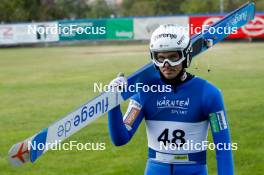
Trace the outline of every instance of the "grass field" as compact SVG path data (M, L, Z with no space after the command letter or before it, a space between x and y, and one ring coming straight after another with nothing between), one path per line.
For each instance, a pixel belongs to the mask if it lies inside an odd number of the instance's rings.
M106 151L50 151L43 156L34 164L30 164L17 168L12 167L7 160L7 152L13 144L30 136L80 105L87 100L95 96L93 92L93 82L99 82L108 83L119 72L124 72L128 75L142 66L149 61L147 45L131 45L129 46L89 46L38 48L13 48L0 50L0 175L11 175L15 174L26 175L70 175L74 174L83 175L136 175L143 174L147 157L147 150L145 126L141 125L131 142L123 147L116 147L111 144L108 133L106 116L98 120L76 134L66 141L75 140L82 143L91 142L106 142ZM264 43L227 43L221 44L194 59L190 72L207 79L223 90L233 141L238 143L238 150L234 151L235 171L237 175L262 175L264 170L264 99ZM209 174L216 174L216 165L214 152L209 150L207 158L208 162ZM208 64L211 71L207 72ZM126 106L122 105L124 111Z

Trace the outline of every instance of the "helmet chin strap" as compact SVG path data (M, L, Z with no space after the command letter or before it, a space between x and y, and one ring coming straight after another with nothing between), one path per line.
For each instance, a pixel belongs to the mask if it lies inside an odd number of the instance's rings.
M160 77L162 81L166 84L167 84L171 85L176 91L176 87L181 84L193 78L194 76L189 73L188 74L184 68L182 68L182 69L176 77L171 79L168 79L165 77L164 76L160 71L158 67L156 67L159 71Z

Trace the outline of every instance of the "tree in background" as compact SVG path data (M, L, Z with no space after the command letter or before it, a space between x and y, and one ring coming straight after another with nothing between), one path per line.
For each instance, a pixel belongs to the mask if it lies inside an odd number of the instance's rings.
M187 0L182 4L181 9L182 12L190 14L195 13L212 13L219 12L220 0L213 0L215 1L209 0L204 0L200 1L194 0Z
M108 6L109 5L105 2L107 1L102 0L98 0L93 3L91 3L92 9L91 7L90 11L87 11L85 17L94 18L99 18L110 17L113 13L114 15L114 10Z
M23 1L17 0L9 1L11 0L2 0L0 4L0 21L4 21L8 22L13 21L22 21L28 18L29 15L28 15L27 11L23 8L22 8L24 3Z
M256 3L256 11L264 11L264 0L259 0L255 1Z
M183 11L181 11L181 5L187 0L143 0L139 1L131 0L124 0L119 12L119 16L148 16L163 15L167 15L183 13Z
M47 21L65 19L95 18L107 18L115 16L119 17L138 16L147 16L166 15L192 13L220 13L220 4L221 0L123 0L122 5L115 5L107 4L106 0L2 0L0 4L0 22L40 21ZM222 0L223 2L224 12L232 11L249 0ZM264 11L264 0L255 0L257 11Z

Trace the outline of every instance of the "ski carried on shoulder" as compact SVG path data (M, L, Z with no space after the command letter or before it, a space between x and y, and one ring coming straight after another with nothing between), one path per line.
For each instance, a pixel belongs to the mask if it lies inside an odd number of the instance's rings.
M21 165L27 162L34 162L44 153L50 149L55 145L58 144L83 128L109 111L138 92L132 92L126 91L120 92L105 92L88 101L73 111L42 130L31 137L12 146L8 153L10 164L17 165ZM249 2L238 9L225 16L225 17L200 33L193 36L191 39L193 50L192 56L194 57L204 51L211 47L229 35L227 34L219 34L209 32L213 29L228 27L235 27L238 29L254 18L255 10L255 6L253 2ZM159 76L152 62L150 62L128 77L128 86L138 83L146 83L152 77ZM39 149L38 144L44 145L44 149Z
M192 39L192 44L193 48L192 57L194 57L199 54L216 44L231 34L231 33L224 31L233 31L239 29L250 21L254 19L255 13L255 6L254 2L248 2L237 9L230 13L220 20L202 31L198 34L194 35L191 39Z
M100 117L129 98L137 92L130 91L113 91L109 90L108 92L104 92L92 99L88 101L70 113L56 121L52 124L46 128L37 133L33 136L27 139L12 146L8 153L10 162L14 165L20 165L27 162L35 162L37 158L57 144L58 144L80 130L81 129ZM133 85L142 82L146 82L150 75L154 76L157 75L155 68L152 63L149 63L128 77L128 85ZM42 150L41 148L37 145L41 145ZM43 149L43 144L45 146Z

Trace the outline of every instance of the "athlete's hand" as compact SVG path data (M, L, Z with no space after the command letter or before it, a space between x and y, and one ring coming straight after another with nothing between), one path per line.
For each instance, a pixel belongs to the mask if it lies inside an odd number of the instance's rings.
M118 90L122 91L127 85L127 79L124 75L123 73L119 73L117 77L110 82L109 85L110 90L115 92L116 91Z

